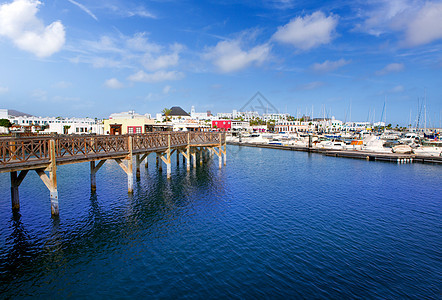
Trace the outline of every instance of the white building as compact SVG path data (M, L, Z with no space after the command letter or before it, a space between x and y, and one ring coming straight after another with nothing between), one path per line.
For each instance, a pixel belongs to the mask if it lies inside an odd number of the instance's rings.
M343 129L346 131L358 131L371 130L371 123L369 122L348 122L344 124Z
M205 120L212 120L213 118L213 117L209 111L204 113L200 113L196 112L194 106L192 106L190 115L193 120L198 120L196 121Z
M49 123L49 128L45 129L42 133L46 133L69 134L95 134L100 135L104 134L104 128L103 124L97 124L75 123L69 123L69 125L68 125L61 123L51 123L50 125Z
M114 113L109 116L109 119L128 119L143 118L151 119L151 115L147 113L144 115L139 114L134 111L130 111L126 112Z
M49 133L68 134L72 133L83 134L103 134L103 128L102 121L90 118L73 118L51 117L23 116L15 116L9 115L8 109L0 109L0 118L6 115L8 120L12 123L15 130L18 131L28 131L35 132L45 127L43 133Z
M343 126L343 122L340 120L335 119L334 115L331 119L318 119L314 122L318 125L316 127L318 131L329 132L337 132L342 130Z
M251 128L249 122L245 121L232 120L231 123L231 130L234 131L250 131Z
M314 130L315 126L314 122L306 121L301 121L298 120L294 121L284 121L276 122L275 125L275 131L278 132L292 133L299 132L306 132Z
M281 121L287 120L287 118L291 115L287 114L279 114L273 113L275 114L263 114L262 119L265 121L275 120L276 122Z
M236 119L240 119L244 121L248 121L253 120L260 117L259 113L256 111L250 111L242 112L235 110L233 110L232 113L217 113L216 119L232 119L232 120Z

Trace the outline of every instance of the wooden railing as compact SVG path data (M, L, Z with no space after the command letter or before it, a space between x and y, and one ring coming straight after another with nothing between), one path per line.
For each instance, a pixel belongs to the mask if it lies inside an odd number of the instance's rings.
M139 153L151 151L159 151L163 150L169 146L169 135L170 137L170 147L175 148L190 145L202 145L206 144L217 145L221 143L225 144L225 134L216 132L167 132L163 133L152 133L128 135L98 135L88 136L84 135L74 136L70 135L27 137L0 137L0 170L11 164L34 162L40 162L44 163L49 161L50 151L49 146L50 140L55 140L55 152L57 160L79 159L91 157L91 158L103 156L123 155L128 153L129 137L132 137L132 149L133 153Z

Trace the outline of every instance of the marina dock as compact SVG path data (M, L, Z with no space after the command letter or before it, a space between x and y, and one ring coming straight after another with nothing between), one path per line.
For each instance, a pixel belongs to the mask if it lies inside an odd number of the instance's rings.
M346 150L335 150L304 147L298 146L285 145L263 144L264 143L226 142L230 145L265 148L294 151L298 151L322 154L328 156L361 159L372 161L382 161L398 163L425 163L442 164L442 156L423 156L412 154L386 153L380 153L364 151Z
M18 210L20 206L19 201L19 187L29 171L34 170L39 176L50 192L51 208L52 215L59 215L59 204L57 185L57 166L85 162L90 162L90 178L92 191L96 190L96 173L107 160L114 160L127 175L129 193L133 193L133 170L135 161L136 177L140 178L140 166L145 159L145 167L148 168L147 157L151 154L156 154L156 163L159 169L162 170L161 160L167 166L167 178L171 179L171 156L175 151L178 165L180 153L187 164L187 171L190 171L192 160L194 169L197 164L197 154L202 165L204 156L218 156L219 162L219 168L226 164L226 133L198 132L165 132L163 133L155 133L124 135L111 135L95 136L83 135L73 136L62 135L58 136L12 137L0 138L0 173L9 172L11 176L11 198L13 210Z

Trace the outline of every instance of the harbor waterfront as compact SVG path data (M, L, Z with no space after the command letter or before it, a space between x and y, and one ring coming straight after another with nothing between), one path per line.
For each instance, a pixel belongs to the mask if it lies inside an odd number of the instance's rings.
M368 151L359 151L339 149L332 149L310 148L307 146L300 146L277 144L258 143L238 142L231 141L227 144L239 146L255 147L273 149L281 150L298 151L322 154L324 155L338 157L362 159L373 161L395 162L400 163L411 163L415 162L424 163L442 164L442 156L430 156L410 154L388 153L380 153Z
M217 160L209 157L188 172L185 163L171 169L171 180L155 166L155 158L150 155L148 168L142 168L131 195L127 193L127 176L116 163L106 162L97 174L97 191L90 192L89 163L62 165L57 170L60 200L60 217L50 218L48 192L36 173L30 172L20 186L20 212L11 212L9 173L0 173L1 200L0 205L0 293L3 298L33 297L44 298L88 297L213 298L282 298L439 298L441 294L442 204L442 168L431 164L397 164L337 158L309 153L227 145L228 165L220 169ZM171 156L172 165L176 166L176 156Z

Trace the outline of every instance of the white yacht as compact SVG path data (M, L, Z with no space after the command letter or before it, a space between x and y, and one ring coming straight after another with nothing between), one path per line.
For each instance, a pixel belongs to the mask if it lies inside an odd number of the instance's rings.
M420 147L413 149L413 151L416 155L429 156L442 156L442 142L440 141L431 141L427 142L424 142Z
M391 153L393 149L384 147L384 145L385 141L383 140L378 136L370 136L366 141L366 145L362 147L363 152L364 151L367 151L379 153Z

